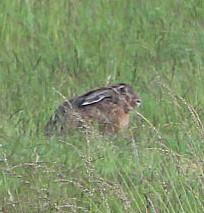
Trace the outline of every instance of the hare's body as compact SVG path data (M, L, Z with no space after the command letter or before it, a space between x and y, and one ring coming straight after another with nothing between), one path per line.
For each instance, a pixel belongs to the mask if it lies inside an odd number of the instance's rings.
M56 132L60 134L68 132L69 129L78 128L89 126L95 124L99 125L100 129L105 132L116 132L121 129L128 127L129 121L129 111L138 106L141 102L137 94L133 91L132 87L126 84L119 84L94 90L93 90L83 95L64 102L63 104L59 106L55 113L51 118L47 124L45 130L46 130L46 134L50 135Z

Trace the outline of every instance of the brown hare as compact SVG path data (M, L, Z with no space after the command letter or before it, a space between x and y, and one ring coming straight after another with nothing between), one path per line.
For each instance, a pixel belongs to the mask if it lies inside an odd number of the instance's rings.
M120 129L127 128L129 123L129 111L130 111L141 104L141 100L137 94L130 85L123 83L105 87L103 87L98 89L92 90L82 95L66 101L61 105L58 108L48 122L45 128L46 135L59 134L67 133L70 129L87 127L95 124L99 125L99 128L104 132L108 132L113 133L119 131Z

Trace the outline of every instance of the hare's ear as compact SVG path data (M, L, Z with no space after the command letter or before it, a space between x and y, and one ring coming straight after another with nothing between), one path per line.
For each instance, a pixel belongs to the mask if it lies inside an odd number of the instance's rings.
M90 98L86 98L81 105L82 106L90 105L101 101L105 98L107 98L105 96L101 95L93 97Z
M92 104L97 103L101 101L106 98L110 98L111 96L110 91L108 90L105 90L101 91L96 91L92 93L91 93L85 97L84 98L83 103L82 101L81 106L91 105Z

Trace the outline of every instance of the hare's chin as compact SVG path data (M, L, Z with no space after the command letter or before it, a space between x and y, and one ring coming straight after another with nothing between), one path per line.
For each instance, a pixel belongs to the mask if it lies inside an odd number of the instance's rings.
M139 107L141 106L141 103L136 103L136 106Z

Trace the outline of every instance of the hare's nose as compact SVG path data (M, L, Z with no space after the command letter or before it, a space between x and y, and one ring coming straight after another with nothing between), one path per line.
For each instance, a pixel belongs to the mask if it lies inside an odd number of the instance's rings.
M139 107L142 103L141 99L137 99L136 102L137 106Z

